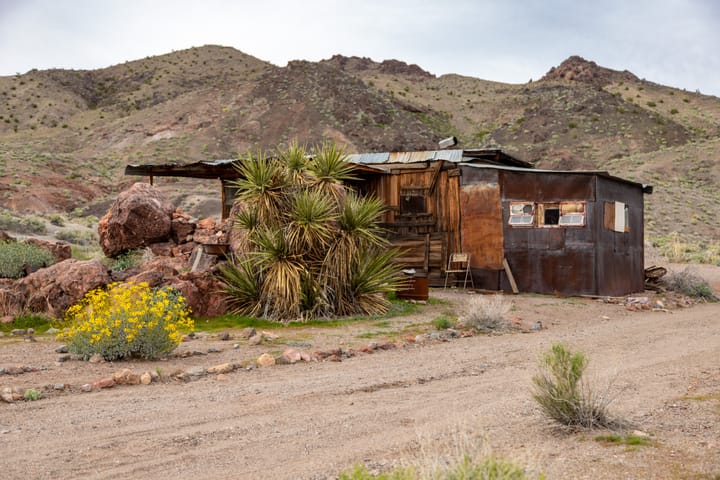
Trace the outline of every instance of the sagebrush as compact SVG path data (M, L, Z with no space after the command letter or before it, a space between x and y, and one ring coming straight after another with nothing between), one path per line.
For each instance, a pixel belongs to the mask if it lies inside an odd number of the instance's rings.
M533 378L533 398L538 404L545 415L562 426L573 428L579 427L583 428L612 427L617 426L619 422L609 416L608 407L612 399L606 392L602 393L593 390L584 377L589 361L586 355L581 351L574 352L562 344L554 344L551 349L544 353L539 361L539 371Z
M464 313L461 317L461 323L467 327L474 328L482 333L496 332L508 329L510 325L504 316L511 310L512 303L506 300L503 295L478 295L470 298L465 309Z
M699 275L693 272L689 267L680 272L674 272L669 274L662 279L663 283L668 290L678 292L693 298L714 302L718 301L711 287L707 281Z
M66 318L70 329L60 337L67 340L69 350L85 359L99 353L105 360L113 360L133 358L143 358L154 359L173 350L182 340L182 330L193 330L194 324L184 297L175 290L167 288L152 288L146 283L116 283L110 285L105 289L96 289L90 292L79 302L67 309Z

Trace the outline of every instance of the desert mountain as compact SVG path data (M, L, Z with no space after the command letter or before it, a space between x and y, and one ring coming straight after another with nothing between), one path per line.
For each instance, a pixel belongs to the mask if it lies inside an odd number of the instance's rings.
M122 176L127 163L189 162L234 157L257 148L271 149L297 139L309 146L330 139L346 146L349 151L372 151L433 149L444 136L457 135L461 147L498 146L543 168L597 168L657 187L648 199L647 224L652 235L666 235L673 231L697 239L720 237L720 230L710 212L720 199L720 98L651 83L628 72L610 70L578 57L571 57L536 81L516 85L451 74L438 76L398 60L373 61L367 58L336 56L320 62L293 61L281 68L228 47L204 46L90 71L44 70L0 78L0 207L17 214L59 212L97 215L118 190L137 179ZM180 200L189 198L186 184Z

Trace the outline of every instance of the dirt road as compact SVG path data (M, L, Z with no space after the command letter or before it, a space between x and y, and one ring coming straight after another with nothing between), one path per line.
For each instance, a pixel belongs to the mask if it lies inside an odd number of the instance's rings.
M334 478L340 470L362 462L375 468L421 457L426 460L447 444L482 436L487 449L550 479L687 478L717 478L720 473L720 305L706 304L672 312L627 312L623 307L589 300L525 296L515 297L512 315L527 320L541 319L547 328L537 333L472 337L355 357L341 362L286 365L230 373L223 382L210 375L196 382L115 388L86 394L63 395L35 402L0 405L0 470L4 479L35 478L313 479ZM652 436L653 446L631 447L595 442L596 432L569 434L558 432L544 420L528 394L538 354L559 340L588 353L596 385L612 380L617 398L610 410ZM17 350L10 344L0 345L0 353L17 362ZM453 305L440 305L425 312L426 320ZM462 294L445 295L449 301L461 304L468 298ZM325 341L344 341L340 333L326 334ZM242 354L230 349L225 355Z

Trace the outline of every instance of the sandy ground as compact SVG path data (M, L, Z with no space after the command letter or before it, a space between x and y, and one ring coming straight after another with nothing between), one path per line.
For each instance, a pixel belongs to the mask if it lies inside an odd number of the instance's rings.
M16 376L0 375L0 387L67 383L67 390L36 402L0 403L0 470L4 479L27 478L326 479L359 462L377 470L406 462L429 462L448 446L479 446L525 467L533 475L544 473L548 479L720 479L720 304L703 304L670 312L629 312L624 306L595 300L527 295L511 297L514 306L508 317L527 324L540 319L546 328L540 332L470 337L354 356L341 362L309 363L235 371L222 378L211 375L190 383L165 382L80 393L72 388L123 368L171 370L196 365L210 366L228 361L241 362L266 351L278 354L290 344L310 344L310 349L359 346L371 341L358 335L375 331L377 341L423 331L437 314L453 312L472 298L470 293L433 291L432 296L448 302L425 307L420 315L382 322L370 321L332 329L312 328L282 331L274 343L249 348L243 340L218 341L211 337L182 344L179 350L217 348L219 353L160 362L124 362L93 364L77 361L56 364L55 342L47 337L34 344L4 338L0 343L0 367L18 364L46 367L43 371ZM597 387L613 382L611 411L651 437L652 445L632 447L596 442L597 431L569 433L559 431L544 419L529 395L538 355L559 340L586 352L591 360L591 379ZM720 277L716 268L703 271L717 288Z

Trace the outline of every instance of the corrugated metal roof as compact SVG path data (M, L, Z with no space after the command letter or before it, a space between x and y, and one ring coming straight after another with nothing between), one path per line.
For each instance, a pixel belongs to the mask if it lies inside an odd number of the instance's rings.
M363 164L383 164L387 163L396 164L417 163L421 162L441 160L458 163L463 161L463 150L434 150L430 151L394 152L351 154L347 155L347 160L352 163Z
M645 193L652 193L653 189L653 185L639 183L634 181L611 175L608 171L598 170L547 170L528 168L493 165L488 165L472 163L461 163L460 165L472 167L472 168L501 170L532 173L551 174L575 174L596 175L629 184L632 184L641 187Z

